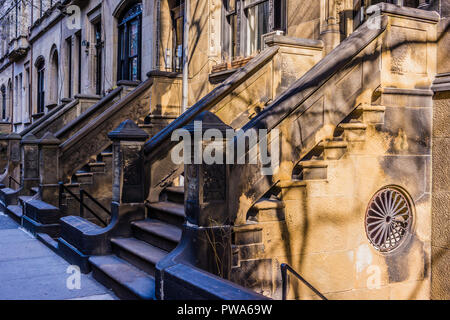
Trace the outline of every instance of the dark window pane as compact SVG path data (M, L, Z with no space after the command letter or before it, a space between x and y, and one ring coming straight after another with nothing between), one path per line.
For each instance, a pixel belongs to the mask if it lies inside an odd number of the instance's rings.
M285 31L286 27L286 1L284 0L274 0L274 30L280 30Z

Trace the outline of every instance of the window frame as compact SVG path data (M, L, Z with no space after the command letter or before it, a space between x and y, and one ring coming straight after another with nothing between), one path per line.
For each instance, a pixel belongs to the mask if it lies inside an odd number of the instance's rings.
M2 121L6 121L7 119L7 107L6 90L6 86L4 85L2 85L0 89L1 94L2 98L2 110L1 119Z
M267 34L279 30L287 32L287 0L222 0L222 10L221 19L222 17L221 30L222 60L233 60L240 57L247 57L252 55L263 49L264 45L261 41L261 48L259 48L254 52L249 52L248 41L248 21L246 13L250 9L264 3L268 3L269 13L268 29ZM276 19L275 14L277 12L276 7L278 5L281 11L279 26L275 26ZM234 15L236 16L235 29L235 36L232 35L233 27L228 18ZM234 3L234 8L228 9L230 6L230 2ZM234 38L235 48L232 47ZM233 54L233 48L236 52Z
M44 113L45 105L45 65L44 61L40 61L36 66L37 70L37 105L36 103L37 109L37 113Z
M142 47L142 3L138 2L129 7L122 16L117 26L118 32L118 49L117 80L131 80L130 76L131 60L137 57L137 71L136 80L141 81L141 61L142 57L141 53ZM132 56L129 55L129 42L130 38L129 33L131 23L137 20L138 26L138 46L136 55ZM128 16L126 15L138 6L141 7L139 11Z

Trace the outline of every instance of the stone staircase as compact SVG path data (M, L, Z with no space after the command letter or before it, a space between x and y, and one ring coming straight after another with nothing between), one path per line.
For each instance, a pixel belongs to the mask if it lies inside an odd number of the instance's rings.
M65 188L70 190L76 196L80 199L80 190L82 189L90 194L94 194L96 200L106 208L109 207L111 199L111 187L113 167L112 159L113 155L110 146L95 157L95 160L87 164L73 175L68 183L64 184ZM65 215L80 215L80 205L78 201L67 192L63 192L62 195L60 208ZM111 217L105 211L87 197L82 201L108 224ZM84 217L93 223L100 224L99 219L87 210L84 210Z
M328 172L329 167L335 168L341 166L349 151L358 152L366 142L366 131L369 126L375 130L377 125L384 123L384 106L374 106L360 105L341 123L335 129L332 137L322 140L307 154L299 161L293 171L291 180L280 181L275 185L259 200L250 208L247 214L246 223L235 227L232 247L233 257L232 278L234 282L270 297L278 298L282 295L276 287L276 282L281 279L273 279L273 275L266 270L272 270L274 253L268 245L276 233L273 229L283 230L286 226L286 210L290 210L291 203L295 201L295 206L300 213L303 207L307 207L309 200L307 190L311 189L318 183L322 185L337 184L342 183L342 179L338 180ZM298 190L294 194L292 190Z
M112 255L91 256L88 260L93 272L94 278L115 292L122 299L155 299L155 267L157 263L176 247L181 237L181 227L185 219L184 210L184 187L167 187L162 194L162 201L154 204L147 204L148 212L147 219L131 222L131 235L126 237L111 237L110 242L112 250ZM62 229L65 230L64 226L66 219L62 218Z
M127 84L118 87L103 98L95 96L79 97L54 109L20 133L26 136L22 140L22 145L26 141L36 149L36 155L31 158L34 160L26 159L20 166L22 170L32 166L38 167L38 144L43 139L56 140L60 143L70 139L76 132L90 124L92 120L102 114L135 89L136 84ZM28 188L20 186L16 189L4 188L0 189L0 206L15 220L33 233L48 233L52 239L59 236L59 217L69 214L79 214L79 205L67 196L63 208L56 207L58 201L53 198L51 204L43 201L41 188L35 182L34 187ZM79 187L90 189L96 182L98 187L104 185L110 186L112 177L112 154L110 145L96 157L96 161L87 163L85 167L74 174L66 186L79 195ZM102 201L104 205L109 206L111 188L105 187L106 195L106 200ZM88 212L88 218L96 222L96 219ZM38 180L37 170L35 170L35 180ZM33 204L27 205L29 200L33 200ZM36 210L41 212L40 216L35 214ZM49 219L43 218L49 215L53 217ZM24 177L16 176L19 180ZM85 201L89 204L89 198ZM93 208L98 210L94 204ZM4 175L8 174L8 171Z

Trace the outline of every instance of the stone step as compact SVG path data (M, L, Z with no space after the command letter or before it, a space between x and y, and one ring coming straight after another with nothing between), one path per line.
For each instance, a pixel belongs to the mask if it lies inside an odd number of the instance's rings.
M112 289L119 298L124 299L141 299L150 300L155 299L155 278L142 271L125 261L113 255L109 255L107 256L90 256L89 261L93 270L93 277L107 288Z
M88 163L88 165L90 172L95 173L104 173L105 171L105 166L106 166L105 162L91 162L93 163Z
M78 184L92 184L93 182L93 175L95 175L91 172L78 171L75 175Z
M146 242L157 247L167 251L172 251L176 247L179 242L181 238L182 230L178 227L169 224L159 220L149 219L138 221L131 222L131 224L133 231L133 235L138 239Z
M23 214L22 219L22 226L27 230L34 235L35 235L39 233L45 233L49 235L49 236L53 238L57 238L59 236L60 232L60 225L55 223L56 224L44 224L34 220Z
M59 223L60 213L59 208L58 208L43 201L33 199L26 202L25 211L25 215L30 218L40 223L45 224L54 224Z
M25 208L25 203L26 203L34 198L34 196L19 196L19 205L23 207L21 208Z
M301 161L300 164L302 168L302 180L322 180L327 179L327 169L328 165L326 161L320 160L308 160L306 161Z
M163 192L163 197L165 201L178 203L180 204L184 204L184 186L173 186L171 187L167 187Z
M113 252L120 258L125 260L133 265L138 268L144 271L153 276L154 276L155 272L155 267L158 261L160 261L168 252L142 241L135 238L112 238L111 241Z
M338 128L344 131L344 138L346 141L353 142L358 142L365 141L365 135L367 127L367 123L355 122L352 122L348 123L342 123L338 125Z
M11 205L16 205L18 202L18 193L16 190L9 188L2 188L4 189L0 189L0 199L6 206Z
M358 106L356 110L361 114L363 123L374 124L384 123L384 118L386 107L381 105L360 104L362 105Z
M279 200L275 199L262 198L254 204L252 208L249 211L249 219L256 222L280 221L285 220L285 211L284 213L285 203Z
M181 227L183 224L185 219L185 215L184 204L180 204L172 202L164 201L160 201L162 202L150 203L145 204L149 209L149 217L153 219L157 219L168 223L174 225Z
M103 158L112 157L113 155L113 153L111 152L103 152L100 154L103 160Z
M18 205L9 205L6 210L10 217L18 223L19 223L20 225L23 214L23 211L22 206Z
M92 234L97 232L103 228L79 216L65 216L60 219L61 231L61 237L66 241L72 245L83 250L87 254L96 253L92 247L90 252L86 251L89 249L84 247L85 239L85 234Z
M49 248L56 253L58 253L58 242L49 235L45 233L37 233L35 237L39 240Z
M323 150L323 156L324 160L338 160L344 155L346 151L348 146L348 142L344 141L336 140L332 140L330 141L324 141L322 142Z

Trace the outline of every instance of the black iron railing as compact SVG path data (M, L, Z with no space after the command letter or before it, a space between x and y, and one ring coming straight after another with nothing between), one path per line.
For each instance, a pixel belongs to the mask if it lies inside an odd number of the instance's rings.
M16 183L20 189L21 186L21 183L17 181L14 177L10 176L9 177L8 187L11 188L11 183L12 181Z
M288 281L288 277L287 272L289 271L297 278L302 282L318 296L322 299L325 300L329 300L323 295L308 282L291 267L287 264L283 263L280 267L281 268L282 280L282 300L286 300L287 296Z
M76 195L68 188L62 183L64 182L59 182L59 206L61 209L63 193L66 192L77 201L80 205L80 216L84 218L85 209L91 213L95 217L105 226L107 226L107 224L96 212L86 205L85 201L85 197L89 198L93 202L110 216L111 216L111 211L105 208L102 204L86 191L80 187L79 197Z

